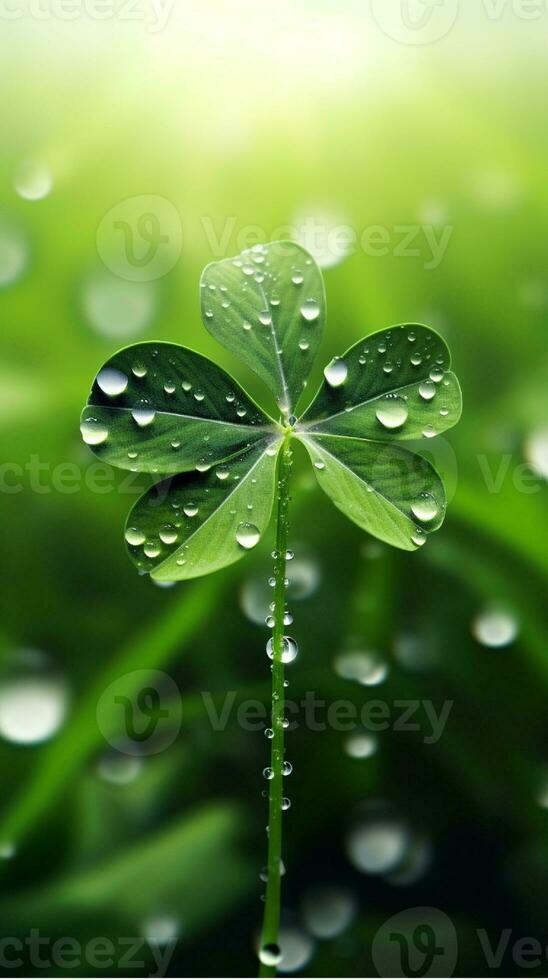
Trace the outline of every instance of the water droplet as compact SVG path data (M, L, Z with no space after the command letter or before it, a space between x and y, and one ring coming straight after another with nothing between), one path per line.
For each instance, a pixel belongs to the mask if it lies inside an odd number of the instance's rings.
M265 737L270 740L274 737L274 731L270 728L266 728L264 732Z
M140 933L149 945L155 947L161 947L176 943L180 932L180 921L173 915L169 915L163 914L150 917L142 923Z
M260 323L264 326L270 326L272 323L272 317L271 313L267 310L268 311L260 311L258 318Z
M205 396L204 392L200 390L196 390L194 393L194 397L196 401L200 402L204 400Z
M351 924L356 914L356 901L351 893L343 889L332 887L318 887L306 893L303 902L303 914L304 922L309 932L318 939L332 939L342 934Z
M348 367L345 361L339 357L335 357L324 369L324 376L327 382L330 386L335 388L340 386L345 383L348 373Z
M236 537L237 543L246 550L250 550L256 546L260 539L260 531L254 524L247 522L241 522L237 528Z
M300 308L301 316L308 322L313 322L318 319L320 312L320 307L317 301L312 298L307 298Z
M291 763L285 760L282 766L282 775L285 776L289 776L293 771L293 767Z
M125 534L125 539L127 543L133 546L139 546L145 543L146 537L142 531L135 527L127 527Z
M411 510L413 514L418 520L426 522L432 521L439 514L439 507L435 499L431 493L424 492L411 503Z
M525 458L528 464L535 473L546 480L548 480L548 428L541 428L531 433L525 442L524 451Z
M426 533L420 528L416 528L413 532L411 536L411 541L418 547L422 547L426 543L427 537Z
M263 769L263 774L264 778L270 781L274 778L274 771L271 767L267 767Z
M0 685L0 735L9 742L21 745L32 745L44 742L56 734L65 720L69 702L69 692L64 679L52 669L52 664L46 656L37 650L20 650L3 663Z
M198 506L193 503L188 502L183 506L183 510L184 514L188 517L195 517L198 513Z
M345 751L351 758L358 759L364 759L372 757L377 750L378 743L376 738L372 735L363 733L357 733L350 736L345 743Z
M16 172L14 178L14 187L19 196L30 201L35 201L43 199L50 193L53 185L53 179L50 171L43 163L28 160L21 163Z
M259 959L262 964L269 967L275 967L280 963L281 957L281 952L279 946L275 944L267 944L262 946L259 952Z
M115 397L121 394L127 389L128 383L128 378L126 374L116 368L110 367L105 367L99 373L96 380L99 387L103 393L110 397Z
M298 644L294 639L288 636L284 636L282 640L281 663L288 664L295 660L298 654ZM272 636L268 641L266 647L266 651L270 659L274 660L274 644Z
M301 285L304 280L303 274L299 270L295 270L292 276L291 280L294 285Z
M301 339L299 342L299 349L304 352L308 350L310 346L309 341L305 339Z
M151 424L155 418L155 410L151 409L145 401L140 406L133 408L131 412L132 417L139 427L143 428Z
M384 427L391 430L401 428L408 418L408 408L406 402L400 397L395 395L393 396L387 396L379 405L376 411L376 418Z
M383 682L388 674L388 665L381 658L378 653L371 651L352 651L339 654L335 659L333 664L335 672L344 679L354 681L366 686L375 686Z
M171 525L167 524L160 529L159 534L160 540L165 544L169 545L175 543L178 537L178 533L176 528Z
M283 974L293 975L303 970L309 962L314 952L314 941L300 929L294 928L284 928L280 930L278 938L281 951L281 959L278 965L278 971Z
M218 479L222 481L226 480L229 476L229 470L227 466L221 466L216 469L216 475Z
M473 619L471 630L476 640L483 645L492 648L501 648L514 642L519 632L519 625L515 616L505 608L493 606L482 611Z
M314 462L314 465L316 469L321 470L325 469L325 464L322 460L318 460Z
M205 460L201 460L196 464L195 468L197 472L202 473L208 472L211 468L211 464Z
M145 555L149 558L153 559L159 556L161 552L161 548L156 542L152 541L147 541L144 546L143 550Z
M103 422L93 418L88 418L81 423L80 428L83 441L90 446L96 446L105 442L108 437L108 429Z
M411 356L410 361L413 366L417 367L421 365L422 363L422 357L420 354L416 353L412 355Z
M385 874L395 869L402 861L405 855L410 841L408 829L404 822L394 814L385 811L381 808L372 807L370 812L363 819L351 832L347 840L347 852L351 862L359 871L371 874Z
M176 389L176 385L173 382L169 381L164 384L164 390L166 394L174 394Z
M151 319L156 309L156 285L151 282L130 282L105 272L90 279L84 286L83 299L84 311L87 319L93 328L106 337L125 339L142 333Z
M291 806L291 802L289 798L285 797L281 799L281 807L282 811L287 811Z
M20 233L11 227L0 228L0 288L11 285L21 276L27 266L28 256L28 249L24 239Z
M132 367L132 373L138 378L144 378L147 373L147 369L145 365L140 362L136 362Z
M444 377L444 371L439 368L433 368L430 372L429 376L432 382L438 383L442 381Z
M429 401L433 399L436 393L436 388L435 384L430 381L426 381L421 383L418 390L421 398L426 401Z
M183 380L181 384L182 390L186 392L186 393L190 392L192 388L192 384L187 380Z
M428 423L422 431L422 435L426 438L432 438L436 435L436 431L431 423Z
M97 766L97 772L100 778L111 784L120 785L127 785L134 781L142 771L143 767L143 761L140 757L128 755L117 751L110 751L105 753L100 759Z

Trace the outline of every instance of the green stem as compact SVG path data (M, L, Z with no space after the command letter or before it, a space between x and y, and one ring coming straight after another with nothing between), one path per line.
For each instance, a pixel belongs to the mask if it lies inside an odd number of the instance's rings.
M280 920L281 868L282 852L282 818L284 743L284 665L282 659L284 631L284 618L286 599L286 557L288 538L288 523L290 472L292 457L290 445L291 434L287 433L278 461L277 480L276 547L274 562L274 610L272 684L272 720L271 759L270 766L274 774L268 783L269 791L268 848L266 895L261 940L261 949L267 946L277 946ZM261 963L260 977L271 977L276 975L276 967Z

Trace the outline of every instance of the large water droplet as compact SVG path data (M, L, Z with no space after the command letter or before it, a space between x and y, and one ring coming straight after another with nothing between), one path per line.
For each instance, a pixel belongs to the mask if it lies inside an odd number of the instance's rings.
M376 411L376 419L386 428L392 430L402 427L408 418L408 408L406 402L399 396L387 396L379 405Z
M144 403L143 404L131 410L131 415L139 427L143 428L151 424L155 418L155 411Z
M516 617L509 610L499 607L490 607L480 612L472 622L472 634L478 642L485 646L493 648L501 648L514 642L518 635L519 627Z
M127 527L125 534L125 539L127 543L133 546L139 546L145 543L146 537L144 533L139 529L135 527Z
M160 540L164 543L168 545L175 543L177 539L178 535L177 529L171 525L167 524L160 528L159 534Z
M288 636L284 636L282 640L281 663L288 664L295 660L298 654L298 644L294 639ZM273 660L274 658L274 644L272 636L268 641L266 646L266 650L269 658Z
M260 539L260 531L254 524L247 522L241 522L237 528L236 537L237 543L246 550L250 550L256 546Z
M259 951L259 959L262 964L269 967L277 966L280 962L281 958L281 952L279 946L275 944L265 944Z
M431 381L424 381L419 386L419 393L421 398L426 401L431 401L434 397L436 393L436 388L435 384Z
M317 301L312 298L308 298L301 304L300 310L302 317L308 322L313 322L319 317L320 311L320 307Z
M198 511L198 507L195 503L187 502L183 507L183 511L186 516L191 518L197 515Z
M110 397L115 397L121 394L127 389L128 383L128 377L124 372L112 367L105 367L97 374L97 383L102 392Z
M96 446L105 442L108 437L108 429L104 423L94 418L87 418L81 423L80 428L83 441L90 446Z
M411 504L411 510L413 514L418 520L426 522L432 521L439 514L439 507L433 495L425 492L417 497Z
M324 369L324 376L328 384L332 387L336 388L344 384L348 375L348 367L345 361L339 357L335 357Z

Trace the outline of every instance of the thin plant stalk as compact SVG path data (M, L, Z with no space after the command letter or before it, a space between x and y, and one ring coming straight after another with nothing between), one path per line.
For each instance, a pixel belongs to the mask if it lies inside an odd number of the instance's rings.
M288 522L290 475L292 456L290 445L291 434L287 433L278 461L277 478L276 543L274 558L274 607L271 726L273 733L271 740L271 758L270 765L273 775L268 784L269 792L267 881L261 943L261 951L268 947L276 947L278 943L280 916L282 845L282 820L284 741L284 664L282 658L284 643L284 616L286 608L286 558L288 539ZM276 976L276 966L261 962L260 977Z

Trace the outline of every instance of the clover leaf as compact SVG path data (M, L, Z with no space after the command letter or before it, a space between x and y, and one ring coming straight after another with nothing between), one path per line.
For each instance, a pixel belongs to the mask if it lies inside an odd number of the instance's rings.
M276 496L276 466L280 449L289 439L298 438L309 452L320 486L352 521L379 539L405 550L416 550L443 521L446 504L442 481L428 460L393 443L439 434L457 422L461 411L461 395L445 342L431 328L413 324L392 327L365 338L324 368L325 379L313 401L300 418L295 415L322 339L325 320L325 300L322 274L310 254L292 242L278 242L245 250L240 256L207 265L201 280L201 305L205 327L228 349L239 356L267 385L279 404L279 422L263 411L232 377L207 358L182 346L166 343L138 343L116 353L98 372L80 422L83 439L102 460L125 469L168 477L141 496L129 515L125 533L129 554L139 570L158 580L190 579L233 563L258 543L267 528Z

